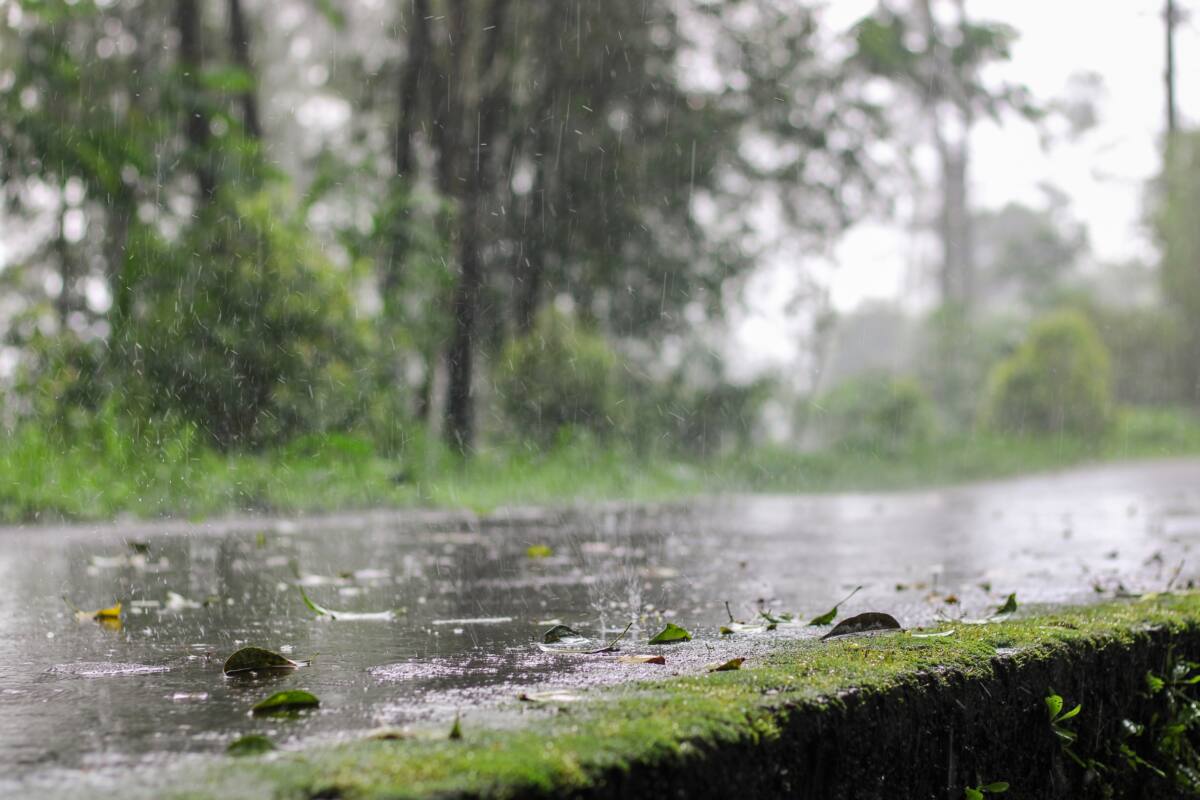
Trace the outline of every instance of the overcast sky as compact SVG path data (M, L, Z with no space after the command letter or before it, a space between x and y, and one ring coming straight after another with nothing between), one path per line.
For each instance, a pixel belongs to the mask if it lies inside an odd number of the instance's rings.
M1144 184L1159 169L1159 142L1164 126L1164 38L1161 0L967 0L967 12L973 19L1006 22L1019 32L1012 61L996 74L1028 86L1039 101L1061 96L1072 74L1090 71L1102 76L1104 87L1098 126L1078 142L1060 144L1049 152L1042 151L1036 130L1020 122L980 124L974 134L971 185L975 206L990 209L1014 200L1039 205L1041 183L1048 182L1069 193L1075 216L1087 226L1096 263L1155 257L1143 223ZM828 276L835 306L844 312L867 300L901 298L916 307L929 300L926 279L936 253L921 252L907 231L873 222L854 229L838 246ZM749 291L750 314L737 325L737 340L747 369L792 362L801 324L785 307L795 292L798 254L791 254L762 269ZM1179 7L1193 10L1177 32L1177 94L1183 124L1200 124L1200 0L1179 0ZM832 26L844 29L873 8L876 0L838 0L830 3L824 18Z

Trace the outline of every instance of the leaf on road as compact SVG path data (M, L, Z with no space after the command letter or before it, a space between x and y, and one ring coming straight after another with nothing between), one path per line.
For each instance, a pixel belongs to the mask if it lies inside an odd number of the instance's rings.
M828 633L821 637L822 641L841 636L889 631L898 631L902 629L897 620L889 614L878 612L868 612L848 618L839 623Z
M118 601L113 606L92 611L84 610L75 605L64 595L62 599L74 613L78 621L93 620L99 622L119 622L122 611L122 603Z
M551 557L553 554L553 549L547 545L541 544L536 544L528 547L526 551L526 556L531 559L542 559Z
M463 739L463 734L459 714L456 713L451 729L448 735L449 740L459 740Z
M262 715L285 714L318 707L320 703L319 699L312 693L302 690L288 690L275 693L255 704L251 710L254 715Z
M666 661L665 657L661 655L650 655L630 655L622 656L618 659L618 663L627 664L644 664L665 665Z
M277 653L258 647L243 647L228 657L223 666L224 674L229 675L245 674L255 672L288 671L304 666L304 662L295 661Z
M564 625L556 625L543 635L543 642L538 644L539 649L545 652L564 654L591 655L616 651L617 645L629 631L634 623L630 622L623 631L606 644L583 636L576 631Z
M723 663L712 665L708 668L708 672L718 672L735 671L740 670L745 660L743 657L738 657L729 660Z
M230 743L226 749L227 754L234 756L247 756L258 755L275 750L276 748L273 742L265 736L257 734L250 734L239 738Z
M851 593L834 605L832 609L810 620L809 626L822 626L832 624L836 617L840 606L855 596L863 587L859 585Z
M520 693L517 698L521 702L544 705L559 705L580 702L584 698L579 694L563 690L552 690L542 692Z
M399 612L392 610L377 612L354 612L338 611L318 605L308 596L303 586L297 585L303 600L309 609L319 616L327 617L331 620L354 621L393 621Z
M692 640L692 636L688 631L672 623L667 623L665 628L648 641L650 645L658 645L679 643Z

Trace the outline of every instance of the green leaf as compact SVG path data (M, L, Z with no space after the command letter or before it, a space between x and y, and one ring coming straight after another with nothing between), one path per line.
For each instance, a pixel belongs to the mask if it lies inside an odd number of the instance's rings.
M320 703L319 699L310 692L302 690L288 690L275 693L255 704L251 710L254 715L285 714L318 707Z
M268 737L257 734L250 734L236 739L227 746L226 753L232 756L247 756L258 755L275 750L275 745Z
M1145 677L1145 681L1151 694L1155 694L1163 690L1165 686L1165 681L1161 678L1153 674L1148 672Z
M1013 613L1019 608L1015 592L1008 595L1005 602L997 609L993 616L999 616Z
M547 545L541 544L529 546L526 551L526 556L531 559L542 559L551 557L553 554L553 549Z
M673 623L667 623L665 628L649 640L649 644L654 645L670 644L689 641L693 638L689 632Z
M543 634L543 643L548 644L555 644L564 640L587 639L578 632L568 626L559 624L552 627Z
M303 586L297 585L306 606L318 616L327 617L331 620L354 621L393 621L399 612L392 610L377 612L356 612L336 611L316 604L307 594Z
M849 600L863 588L860 584L851 593L834 605L832 609L827 612L816 617L809 621L809 626L822 626L830 624L835 620L839 607Z
M964 789L964 800L984 800L984 795L980 790L968 787Z
M1063 698L1056 694L1052 694L1046 697L1044 701L1048 711L1051 721L1056 720L1063 707Z
M257 647L245 647L232 654L224 663L223 670L226 675L233 675L265 671L284 671L298 669L304 663L295 661L272 651Z
M708 670L711 673L718 672L735 671L740 670L745 660L743 657L738 657L729 660L723 663L711 666Z
M996 781L988 784L982 787L985 792L996 794L1005 793L1009 788L1009 783L1002 781Z
M456 713L451 729L448 735L448 738L455 741L464 739L460 721L460 716Z
M622 632L605 644L601 644L594 640L587 638L565 625L556 625L543 635L543 642L538 644L540 650L553 653L589 655L617 651L617 645L629 631L633 624L631 621Z
M828 633L821 637L822 641L841 636L888 631L898 631L902 629L898 621L890 615L882 612L867 612L844 620L837 625Z
M1081 710L1081 705L1077 704L1074 708L1058 717L1056 721L1061 722L1071 719L1079 714Z

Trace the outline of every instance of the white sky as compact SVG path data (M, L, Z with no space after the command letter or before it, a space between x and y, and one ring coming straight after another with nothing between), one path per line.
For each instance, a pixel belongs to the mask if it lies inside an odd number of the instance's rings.
M996 208L1012 200L1040 205L1039 183L1050 182L1070 195L1073 215L1086 225L1096 263L1155 257L1143 220L1144 185L1159 169L1158 143L1165 125L1163 0L967 0L967 12L973 19L1006 22L1019 32L1012 59L996 76L1025 84L1042 103L1062 95L1071 75L1087 71L1098 73L1105 82L1098 127L1076 143L1063 143L1044 153L1034 128L1014 120L1003 127L982 123L973 134L971 190L977 208ZM845 312L866 300L901 298L917 306L928 300L926 275L934 254L925 253L904 229L872 222L856 227L836 247L829 282L835 307ZM749 312L736 325L738 360L747 371L793 362L804 324L785 309L798 284L797 270L814 268L791 258L764 266L750 283L747 298ZM1182 124L1200 124L1200 0L1178 0L1179 8L1193 12L1177 28L1177 96ZM875 0L831 0L824 19L834 28L844 29L875 7Z

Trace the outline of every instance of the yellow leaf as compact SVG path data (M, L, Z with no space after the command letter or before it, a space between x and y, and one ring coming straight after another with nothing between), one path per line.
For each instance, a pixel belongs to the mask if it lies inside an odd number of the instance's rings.
M91 617L96 620L109 620L120 619L122 608L121 602L117 602L112 606L108 608L97 610Z

